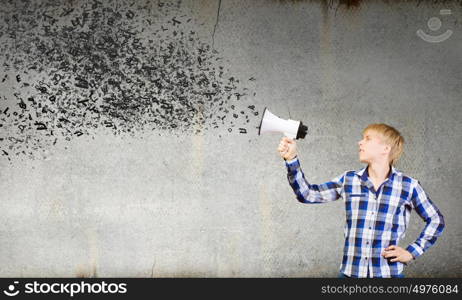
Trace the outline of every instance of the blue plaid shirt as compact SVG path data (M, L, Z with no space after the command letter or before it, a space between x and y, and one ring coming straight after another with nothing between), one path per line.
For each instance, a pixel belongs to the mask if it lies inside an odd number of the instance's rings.
M320 184L310 184L305 178L298 159L294 158L293 160L285 162L288 170L288 180L298 200L303 203L311 204L331 202L343 198L346 211L346 223L344 229L345 242L342 263L339 271L350 277L395 277L400 276L403 270L403 262L391 262L390 259L383 258L381 254L385 248L391 245L398 245L399 240L405 236L405 231L408 225L411 210L414 209L426 224L424 229L416 241L406 248L416 259L436 242L438 236L442 234L445 225L443 216L426 194L418 181L399 172L392 166L389 176L376 191L368 177L367 166L358 171L348 171L330 181Z

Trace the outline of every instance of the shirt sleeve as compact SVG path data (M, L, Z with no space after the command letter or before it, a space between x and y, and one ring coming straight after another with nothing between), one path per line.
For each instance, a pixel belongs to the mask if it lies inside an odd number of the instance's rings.
M320 184L311 184L306 180L303 172L301 169L298 157L285 162L288 172L287 176L289 183L293 190L299 202L308 204L325 203L337 200L341 197L341 193L343 188L344 174L337 177L330 181Z
M433 203L422 188L418 181L413 190L411 200L412 206L420 217L423 219L426 224L423 230L417 240L405 249L413 255L414 259L421 255L430 247L434 244L439 236L441 236L445 226L444 218L437 207Z

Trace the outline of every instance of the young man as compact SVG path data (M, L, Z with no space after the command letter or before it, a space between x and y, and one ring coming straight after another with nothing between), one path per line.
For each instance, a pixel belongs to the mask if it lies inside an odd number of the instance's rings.
M345 239L343 258L340 270L340 277L403 277L403 265L423 254L436 240L442 233L445 225L443 216L427 195L417 180L405 175L394 168L394 165L402 153L404 140L400 133L394 128L385 124L371 124L364 129L362 140L358 142L359 148L359 160L368 165L359 171L348 171L330 181L318 185L309 183L305 178L298 159L295 141L285 136L281 141L277 150L285 161L288 171L288 180L299 202L310 204L331 202L343 197L346 210ZM427 224L416 241L405 248L398 247L399 240L404 237L412 208Z

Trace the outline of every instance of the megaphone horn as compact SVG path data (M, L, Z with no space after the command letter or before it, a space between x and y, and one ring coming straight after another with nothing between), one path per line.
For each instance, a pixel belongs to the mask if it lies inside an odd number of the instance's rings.
M301 121L297 121L289 119L288 120L282 119L278 117L272 113L265 107L259 128L259 135L263 133L272 132L278 132L282 133L286 136L293 139L302 139L306 136L308 129Z

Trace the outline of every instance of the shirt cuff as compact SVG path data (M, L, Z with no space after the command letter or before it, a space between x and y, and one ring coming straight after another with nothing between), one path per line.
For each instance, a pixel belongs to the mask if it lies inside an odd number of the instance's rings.
M297 170L299 167L300 169L300 163L297 156L291 160L285 160L285 164L289 172Z
M407 251L411 253L414 259L415 259L424 253L421 247L415 243L414 243L410 245L406 248Z

